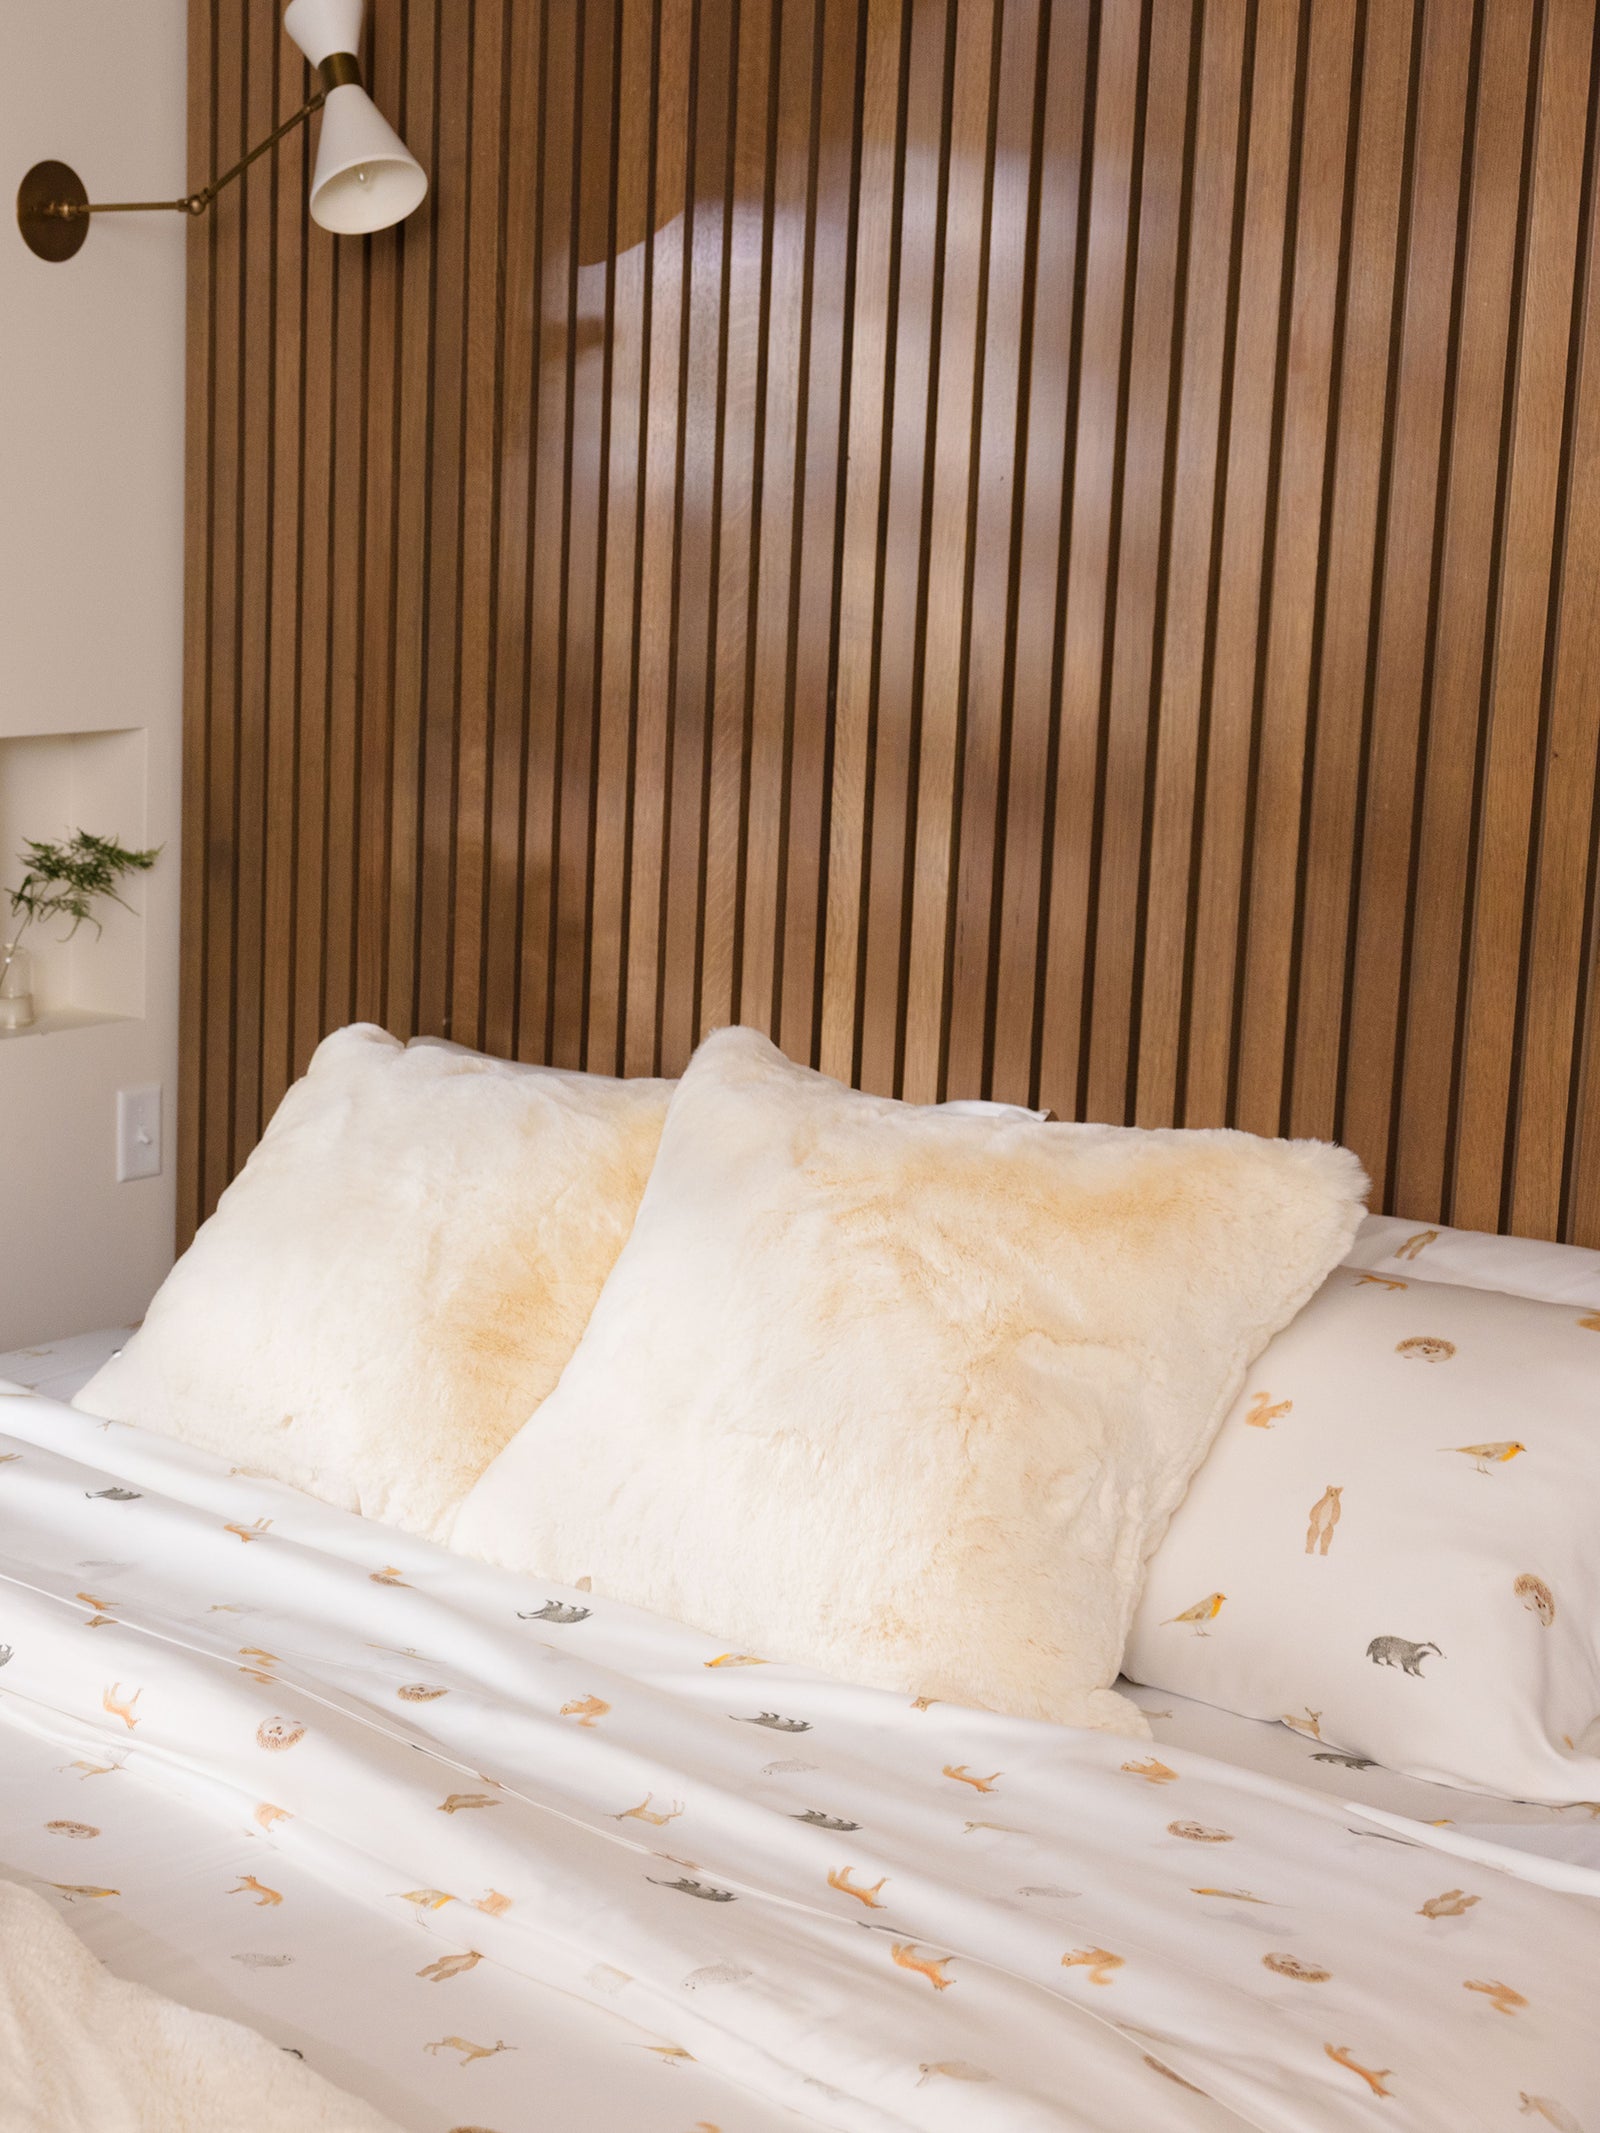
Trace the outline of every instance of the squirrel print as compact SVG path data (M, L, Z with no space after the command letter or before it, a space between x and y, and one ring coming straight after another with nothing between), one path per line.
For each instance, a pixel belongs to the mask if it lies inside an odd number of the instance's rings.
M949 1990L955 1981L943 1974L954 1957L934 1957L923 1954L914 1942L894 1942L891 1948L891 1958L897 1966L926 1978L936 1991Z
M611 1705L597 1696L591 1695L584 1698L571 1700L560 1708L560 1716L576 1717L581 1728L593 1728L600 1717L609 1713Z
M1276 1421L1291 1412L1293 1408L1293 1399L1280 1401L1274 1404L1268 1391L1262 1390L1254 1394L1252 1404L1245 1417L1247 1425L1263 1429L1271 1429Z
M1336 2063L1344 2067L1365 2082L1374 2096L1385 2097L1392 2095L1392 2091L1383 2084L1393 2076L1391 2069L1373 2070L1362 2065L1355 2060L1349 2047L1328 2044L1324 2047L1327 2056Z
M263 1884L253 1875L242 1875L238 1886L227 1893L232 1894L250 1893L256 1897L256 1907L275 1907L284 1901L282 1894Z
M1341 1514L1342 1486L1328 1485L1323 1494L1311 1508L1304 1552L1309 1555L1315 1552L1327 1557Z
M1004 1772L997 1771L986 1778L971 1774L967 1765L954 1766L944 1765L941 1774L955 1781L968 1785L981 1794L987 1794L995 1790L999 1778Z
M1124 1966L1124 1958L1098 1947L1071 1951L1061 1958L1061 1967L1080 1967L1085 1969L1090 1983L1099 1986L1110 1985L1114 1971Z
M848 1866L829 1871L827 1878L828 1886L855 1899L869 1909L885 1908L878 1900L879 1893L886 1884L887 1876L881 1878L869 1888L856 1886L851 1877L853 1871Z

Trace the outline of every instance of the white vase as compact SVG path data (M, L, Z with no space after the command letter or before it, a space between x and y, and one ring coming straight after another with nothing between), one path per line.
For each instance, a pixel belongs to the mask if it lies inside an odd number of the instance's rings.
M15 1031L29 1027L36 1019L32 988L32 961L28 951L7 943L0 955L0 1031Z

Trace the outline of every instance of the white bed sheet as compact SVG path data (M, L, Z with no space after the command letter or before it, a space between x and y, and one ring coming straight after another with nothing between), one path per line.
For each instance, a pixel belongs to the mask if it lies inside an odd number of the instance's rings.
M1437 1855L1450 1838L1166 1743L1138 1744L854 1690L793 1668L736 1666L704 1636L635 1612L507 1577L168 1444L19 1393L0 1400L0 1767L7 1771L2 1870L44 1885L127 1974L260 2026L408 2127L512 2132L761 2133L799 2118L852 2133L1341 2133L1381 2119L1404 2132L1538 2119L1561 2128L1600 2125L1600 2039L1590 2014L1600 1943L1597 1877L1485 1846L1471 1861Z

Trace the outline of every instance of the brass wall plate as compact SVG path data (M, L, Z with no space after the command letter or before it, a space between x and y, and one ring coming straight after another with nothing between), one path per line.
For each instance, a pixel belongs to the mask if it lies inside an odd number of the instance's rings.
M77 255L87 236L91 217L84 215L63 217L49 210L62 205L87 206L89 197L77 172L60 161L46 160L35 164L24 176L17 195L17 220L23 239L36 256L53 263L61 263Z

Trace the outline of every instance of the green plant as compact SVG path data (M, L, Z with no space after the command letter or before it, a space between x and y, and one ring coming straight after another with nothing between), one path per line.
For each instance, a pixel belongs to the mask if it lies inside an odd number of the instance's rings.
M129 907L116 886L126 874L149 871L159 856L160 848L142 851L125 848L113 837L100 837L80 829L60 845L28 839L18 857L25 870L19 888L0 890L9 902L13 919L10 942L0 944L0 975L7 968L29 925L52 918L68 920L68 940L87 922L101 930L92 905L103 896Z

